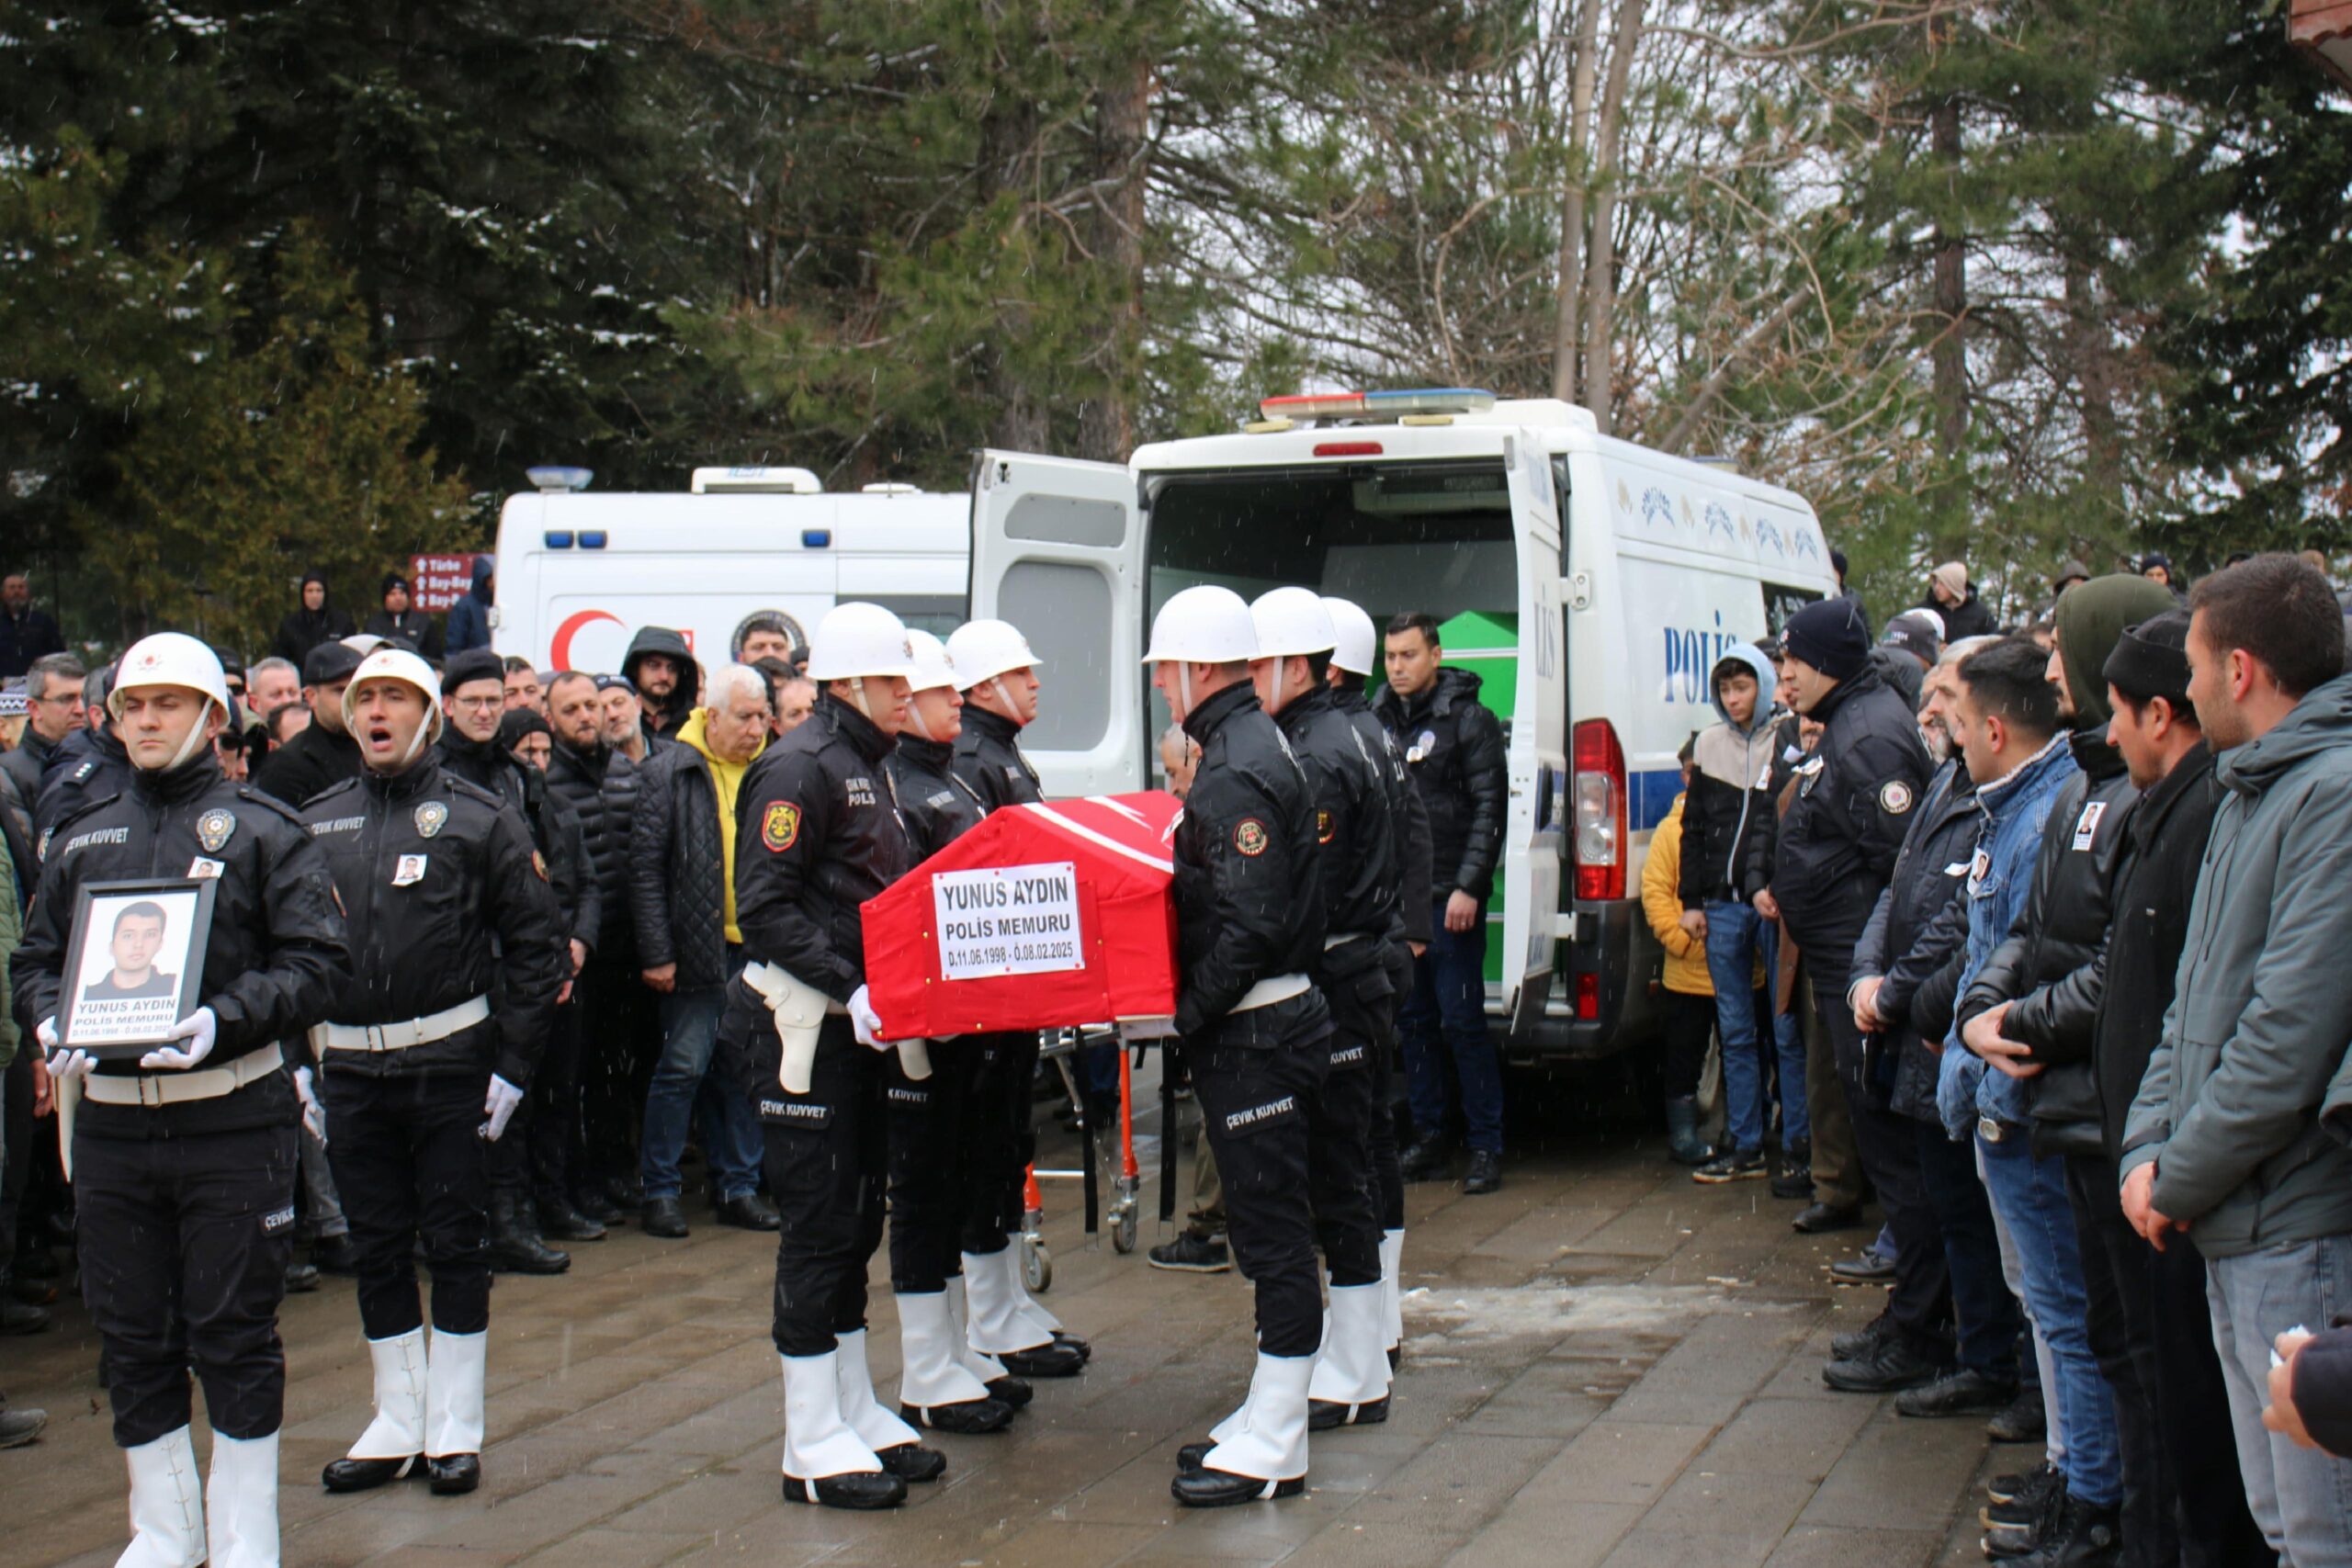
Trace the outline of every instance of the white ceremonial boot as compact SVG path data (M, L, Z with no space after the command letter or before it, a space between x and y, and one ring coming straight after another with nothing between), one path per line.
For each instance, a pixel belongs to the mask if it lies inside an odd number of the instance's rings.
M209 1568L278 1568L280 1558L278 1507L279 1434L251 1439L232 1439L215 1430L206 1501L209 1547Z
M809 1357L779 1356L785 1390L786 1421L782 1464L782 1488L785 1500L854 1509L876 1509L896 1506L905 1499L905 1482L885 1470L879 1458L845 1423L842 1410L838 1350Z
M1341 1426L1385 1422L1391 1377L1384 1343L1383 1286L1377 1284L1330 1288L1324 1334L1310 1387L1310 1430L1323 1430Z
M133 1536L126 1551L118 1558L116 1568L195 1568L205 1561L207 1547L201 1488L189 1427L184 1427L161 1438L124 1451L130 1480L130 1515Z
M422 1328L383 1339L368 1341L374 1379L374 1417L343 1459L328 1463L322 1475L322 1483L330 1492L351 1492L372 1488L413 1473L421 1467L425 1446L427 1367L425 1335Z

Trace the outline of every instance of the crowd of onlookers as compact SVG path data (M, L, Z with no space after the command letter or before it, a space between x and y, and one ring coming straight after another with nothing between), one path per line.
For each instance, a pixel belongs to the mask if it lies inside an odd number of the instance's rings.
M2005 631L1959 561L1930 571L1921 601L1875 627L1850 589L1790 615L1776 637L1729 648L1709 675L1717 720L1683 749L1685 792L1652 837L1641 891L1665 956L1663 1059L1670 1154L1704 1184L1765 1181L1806 1233L1859 1228L1874 1196L1884 1227L1836 1276L1888 1291L1883 1313L1835 1342L1824 1380L1920 1418L1983 1416L1996 1438L2041 1444L2041 1459L1995 1481L1983 1513L1986 1552L2036 1564L2352 1562L2352 978L2335 950L2352 905L2352 677L2346 677L2346 613L2320 562L2275 554L2234 560L2185 591L2162 555L2105 576L2066 561L2033 619ZM639 627L615 671L543 671L487 648L494 563L481 557L469 595L439 622L390 574L365 630L338 610L315 573L257 662L223 656L239 719L216 743L226 772L295 805L361 771L340 698L368 649L397 640L430 660L444 682L444 766L506 797L529 825L570 924L574 973L526 1108L492 1163L493 1252L500 1268L547 1273L628 1216L655 1237L685 1235L691 1145L719 1224L773 1230L749 1109L712 1071L733 923L734 790L763 747L806 718L816 694L783 617L752 616L723 666L706 671L678 631ZM109 673L68 652L17 574L0 581L0 960L51 829L119 784L127 764L106 715ZM0 1333L46 1327L72 1221L41 1068L1 1019L6 1167L0 1176ZM1390 688L1424 728L1462 716L1450 869L1430 924L1447 933L1479 929L1500 736L1476 700L1444 687L1434 626L1389 628ZM1448 1122L1464 1123L1473 1191L1493 1190L1500 1117L1470 1031L1438 998L1419 1017L1413 1175L1442 1169ZM305 1147L299 1288L350 1263L346 1230L323 1157Z
M1767 1180L1805 1233L1858 1227L1874 1193L1885 1225L1836 1276L1888 1290L1883 1313L1836 1341L1822 1377L1835 1389L1895 1396L1906 1417L1984 1416L1996 1439L2041 1444L2041 1459L1994 1482L1981 1517L1986 1554L2037 1564L2352 1562L2352 976L2337 951L2352 906L2352 677L2346 674L2346 612L2318 562L2272 554L2236 560L2182 592L2162 556L2105 577L2066 562L2044 614L2003 632L1956 561L1935 569L1924 601L1874 630L1853 593L1800 608L1770 640L1730 648L1710 675L1718 720L1683 749L1686 790L1654 836L1643 881L1646 913L1664 947L1668 1147L1701 1183ZM1702 1110L1710 1052L1720 1053L1721 1119Z

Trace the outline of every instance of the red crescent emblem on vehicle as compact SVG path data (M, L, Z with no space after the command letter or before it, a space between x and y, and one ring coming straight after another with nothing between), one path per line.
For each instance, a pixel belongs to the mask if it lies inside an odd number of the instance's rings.
M619 616L600 609L577 611L561 622L553 637L550 649L550 664L556 671L566 671L573 668L571 657L571 645L577 633L585 626L603 620L621 625Z

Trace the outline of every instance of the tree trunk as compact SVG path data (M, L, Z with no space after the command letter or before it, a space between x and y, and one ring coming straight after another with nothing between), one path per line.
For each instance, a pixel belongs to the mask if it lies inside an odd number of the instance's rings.
M1098 461L1123 463L1134 446L1132 405L1141 380L1148 135L1151 77L1148 62L1138 59L1119 80L1095 95L1095 123L1090 175L1096 187L1090 225L1090 245L1109 284L1111 297L1101 363L1101 388L1080 409L1079 457Z
M2127 515L2123 457L2115 407L2117 375L2110 340L2092 267L2079 243L2069 243L2064 259L2067 352L2076 387L2086 441L2085 485L2102 523L2116 524Z
M1592 412L1600 434L1613 433L1613 336L1615 300L1615 206L1623 105L1633 57L1641 37L1645 0L1620 0L1596 141L1590 253L1584 278L1588 304L1583 351L1585 404Z
M1595 85L1600 0L1581 0L1575 44L1569 123L1568 171L1563 199L1557 272L1557 293L1553 382L1554 397L1575 402L1578 388L1577 358L1579 347L1583 243L1589 172L1587 166L1590 109Z
M1006 351L1027 336L1030 312L1024 305L1006 307L998 323L998 341L983 356L984 378L997 406L991 423L990 444L1017 450L1040 451L1046 446L1049 428L1045 402ZM1007 193L1020 196L1036 153L1040 130L1035 107L1001 93L982 118L978 196L983 204Z
M1937 449L1943 469L1934 511L1939 558L1964 548L1968 531L1970 491L1965 470L1970 418L1963 331L1967 308L1965 236L1939 221L1934 238L1932 310L1939 324L1932 359L1932 397L1937 412ZM1958 97L1945 97L1930 111L1930 153L1937 164L1957 172L1962 151L1960 107Z

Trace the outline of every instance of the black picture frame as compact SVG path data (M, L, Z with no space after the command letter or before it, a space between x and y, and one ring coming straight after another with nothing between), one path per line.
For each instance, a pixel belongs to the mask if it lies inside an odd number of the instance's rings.
M169 1042L171 1029L198 1007L217 886L209 878L150 878L87 883L79 887L68 946L57 1023L62 1048L85 1052L100 1061L134 1058ZM99 983L111 980L119 966L112 953L115 932L131 905L156 904L164 915L164 930L150 968L168 988L116 997L99 993ZM95 936L102 957L93 961L89 947Z

